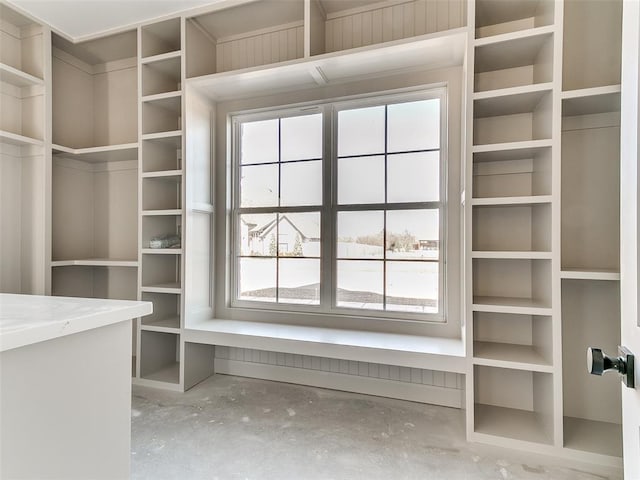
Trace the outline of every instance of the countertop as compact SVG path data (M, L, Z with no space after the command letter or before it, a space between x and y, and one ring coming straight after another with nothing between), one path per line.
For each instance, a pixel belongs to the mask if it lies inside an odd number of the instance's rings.
M151 302L96 299L8 294L0 294L0 352L33 344L105 326L152 313L153 308Z

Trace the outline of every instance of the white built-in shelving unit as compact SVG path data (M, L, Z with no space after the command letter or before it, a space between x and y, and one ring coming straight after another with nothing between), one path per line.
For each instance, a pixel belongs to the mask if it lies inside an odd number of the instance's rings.
M50 168L50 153L46 147L51 141L51 131L49 122L51 67L49 56L50 44L48 40L49 28L4 4L0 4L0 117L0 216L2 223L0 230L0 292L45 294L48 281L47 260L49 245L47 235Z
M467 380L467 426L469 439L617 465L621 464L620 389L618 379L590 377L584 366L586 346L598 346L615 353L619 340L619 137L621 1L537 0L514 2L475 0L469 7L470 41L468 54L474 70L468 72L468 145L465 205L467 238L467 349L472 365ZM611 402L612 408L601 408L605 402Z
M212 114L209 105L203 103L185 87L185 21L179 17L139 27L140 54L138 58L140 102L139 126L141 151L141 160L138 187L140 198L139 223L139 252L138 299L154 302L154 314L139 321L136 383L177 390L185 390L213 373L213 346L184 343L182 332L185 326L185 316L192 310L202 308L201 292L211 291L211 261L200 257L201 252L210 252L212 247L211 164L211 136ZM166 248L156 248L152 241L165 236L179 237L180 243ZM203 308L201 315L212 317L211 308ZM207 206L202 214L194 207L195 203ZM200 198L199 185L205 185L205 198ZM185 365L185 358L192 361L191 368ZM206 304L210 305L210 295L205 294ZM198 274L191 266L198 264ZM186 101L192 106L187 113Z
M137 216L138 196L137 185L138 165L136 32L133 30L85 42L73 43L56 34L52 34L52 119L53 141L51 146L52 158L51 294L55 295L136 300L137 296ZM134 344L136 330L133 326Z

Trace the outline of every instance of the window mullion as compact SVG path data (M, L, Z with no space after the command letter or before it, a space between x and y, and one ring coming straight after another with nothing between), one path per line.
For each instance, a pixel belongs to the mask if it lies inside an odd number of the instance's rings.
M335 271L336 267L335 252L335 212L333 207L335 198L335 188L336 176L334 172L335 162L336 142L334 124L334 109L330 106L325 106L322 113L323 117L323 202L321 214L321 266L320 305L323 310L330 311L334 306Z

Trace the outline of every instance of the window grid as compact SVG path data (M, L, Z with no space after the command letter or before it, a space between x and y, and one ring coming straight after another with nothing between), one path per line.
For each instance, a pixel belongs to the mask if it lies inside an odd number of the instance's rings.
M347 155L338 157L337 149L327 158L326 152L321 159L313 158L282 161L282 118L286 118L275 113L274 117L278 119L278 162L268 162L259 165L278 164L278 207L241 207L237 198L235 213L236 220L243 213L271 213L276 214L277 239L279 240L280 222L279 215L289 212L312 212L321 214L320 226L327 225L323 218L328 215L332 218L331 231L321 227L321 243L319 256L304 256L305 259L317 259L320 263L319 305L314 305L310 311L322 311L340 314L350 312L359 316L372 316L381 317L375 313L384 313L383 317L390 315L415 317L415 313L395 310L387 310L388 277L387 266L388 262L411 263L438 263L438 315L441 315L444 305L443 278L444 262L443 253L445 241L443 223L444 196L443 181L440 182L439 201L388 203L388 183L389 155L413 154L435 152L439 153L439 175L442 179L444 172L442 149L444 122L440 123L440 147L416 150L408 150L389 152L389 143L388 106L394 102L390 101L384 105L384 153L372 153L361 155ZM439 244L439 254L437 259L389 259L387 254L388 232L387 218L390 211L413 210L436 210L439 214L438 240ZM339 212L348 211L372 211L376 209L382 210L383 216L383 242L381 259L361 258L339 258L336 249L331 249L332 254L330 259L322 258L323 245L329 242L337 245L337 217ZM362 204L340 204L337 200L337 190L335 181L338 159L380 156L384 155L384 203ZM382 310L361 310L338 306L337 262L354 260L383 262L383 282ZM282 167L284 163L298 163L322 161L323 176L326 176L325 162L332 166L328 170L333 174L323 180L333 185L329 190L332 194L327 198L327 190L323 184L323 205L299 206L282 206ZM293 303L280 303L280 252L279 246L275 257L258 257L262 258L276 258L276 306L304 310L306 306ZM240 288L237 265L235 278L236 300L240 295ZM323 119L323 144L326 150L326 123ZM327 265L332 265L332 274L328 277L323 273ZM239 302L241 307L255 308L260 306ZM337 148L337 130L330 135ZM418 313L417 317L434 316L428 313ZM324 118L329 113L326 108L320 111ZM441 96L427 98L440 98L440 109L444 107ZM331 116L333 121L337 121L337 110ZM234 255L238 259L248 257L238 253ZM323 295L322 291L329 288L329 296ZM331 298L330 304L326 305L325 298ZM240 178L234 186L239 190ZM306 112L298 111L297 115L304 116ZM331 282L327 286L325 278L330 278Z

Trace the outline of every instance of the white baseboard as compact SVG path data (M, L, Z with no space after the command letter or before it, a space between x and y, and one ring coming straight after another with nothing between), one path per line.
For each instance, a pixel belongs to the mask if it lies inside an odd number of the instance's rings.
M457 408L463 408L464 402L464 390L375 378L284 366L248 362L219 358L215 358L215 373L225 374L304 385L371 395L405 400Z

